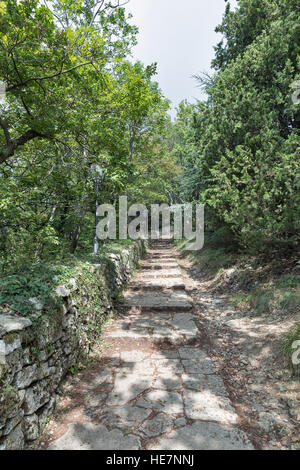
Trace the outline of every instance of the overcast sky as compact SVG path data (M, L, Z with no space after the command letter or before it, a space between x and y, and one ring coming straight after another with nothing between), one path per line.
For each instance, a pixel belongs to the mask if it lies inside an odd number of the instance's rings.
M134 15L131 22L139 27L138 45L133 49L133 56L147 65L158 61L158 74L155 78L159 83L166 97L170 99L174 108L183 98L191 102L201 97L201 93L191 75L204 71L210 71L210 64L214 54L213 46L220 41L221 35L214 32L216 26L221 22L225 9L225 0L130 0L126 10ZM235 0L230 0L233 9L237 4Z

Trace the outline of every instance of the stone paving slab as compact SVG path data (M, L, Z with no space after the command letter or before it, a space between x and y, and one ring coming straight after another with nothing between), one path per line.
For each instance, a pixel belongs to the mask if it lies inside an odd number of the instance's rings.
M175 264L173 263L177 263L176 258L169 256L170 257L161 258L160 254L156 257L152 256L152 258L145 258L147 259L143 262L146 264L158 264L162 265L170 263Z
M156 271L163 270L176 269L178 268L178 264L174 262L175 263L163 263L165 264L151 263L143 264L142 267L142 272L154 270L158 270Z
M206 422L196 422L191 425L174 430L169 434L163 438L154 440L148 444L147 449L152 450L254 450L254 449L246 434L236 428L231 428L223 426L219 424Z
M175 289L184 290L185 286L182 278L178 277L179 278L165 278L161 279L153 278L149 278L143 279L139 278L134 282L130 283L129 288L134 290L149 289L153 290L168 289Z
M165 310L169 309L180 310L190 310L192 306L189 300L185 291L179 291L167 293L161 292L153 293L141 292L143 293L129 292L124 296L124 305L128 307L138 307L150 310L153 309Z
M212 421L224 424L237 424L238 417L228 398L218 396L215 391L204 390L197 393L193 390L183 390L183 396L186 415L188 419L207 421Z
M209 391L213 393L217 396L228 397L228 393L225 387L223 380L219 376L215 375L210 375L202 373L203 374L187 374L185 373L181 375L181 381L187 389L201 391L206 390L204 391Z
M192 315L189 315L185 313L177 313L179 314L175 314L173 318L170 322L171 327L175 328L177 331L181 332L182 335L190 337L194 337L196 336L198 331Z
M154 340L159 340L168 339L173 343L180 344L183 339L188 338L197 338L197 328L192 314L188 312L178 313L170 313L146 312L141 314L123 318L117 322L115 324L107 333L107 337L120 338L151 338ZM202 367L205 367L204 362Z
M142 375L143 369L139 371L133 371L121 373L117 374L115 380L113 389L106 403L109 406L118 405L122 405L134 400L137 396L151 388L153 379L151 375Z
M101 423L104 424L110 428L115 427L123 428L124 430L128 430L133 428L137 428L152 414L152 410L144 408L137 407L133 405L128 405L126 406L117 406L106 409L104 414L101 415Z
M183 400L181 394L177 392L172 391L158 390L152 390L146 394L143 398L141 398L136 402L136 406L153 410L160 410L169 415L173 415L182 414L184 410Z
M175 268L156 270L145 270L140 272L139 277L144 278L159 278L157 279L176 277L180 277L182 274L180 270L180 269L173 267Z
M145 421L139 430L140 431L146 436L149 437L153 437L171 431L174 427L174 421L171 417L164 413L159 413L151 419Z
M164 260L169 258L173 258L173 253L172 251L166 252L166 250L159 250L161 251L157 251L149 253L151 257L152 258L147 257L147 259L151 259L156 260L158 259L163 261Z

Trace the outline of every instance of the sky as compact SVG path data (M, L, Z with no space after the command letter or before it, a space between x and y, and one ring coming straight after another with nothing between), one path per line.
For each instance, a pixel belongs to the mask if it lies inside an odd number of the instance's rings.
M214 31L216 26L221 22L225 9L225 0L130 0L125 9L133 15L131 23L139 27L138 44L133 50L133 58L142 61L146 66L156 61L158 65L158 75L154 78L159 84L165 96L172 101L172 109L171 114L174 118L176 105L184 99L193 102L203 96L192 76L203 71L209 72L211 60L214 56L214 46L219 42L222 36ZM230 0L231 5L234 9L237 5L235 0Z

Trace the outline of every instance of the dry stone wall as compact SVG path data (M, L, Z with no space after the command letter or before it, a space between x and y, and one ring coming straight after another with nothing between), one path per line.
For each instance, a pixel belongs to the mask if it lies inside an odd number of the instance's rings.
M45 423L55 408L57 393L64 377L82 356L86 356L101 333L101 326L106 317L112 312L115 294L125 286L132 276L139 260L145 252L145 244L140 240L118 254L109 254L109 262L91 266L91 276L90 281L99 284L99 308L89 309L88 298L90 294L76 278L71 278L67 284L56 287L55 295L60 301L60 306L51 318L44 313L45 307L38 298L30 299L34 313L38 321L34 321L15 315L0 313L0 450L15 450L25 448L39 437Z

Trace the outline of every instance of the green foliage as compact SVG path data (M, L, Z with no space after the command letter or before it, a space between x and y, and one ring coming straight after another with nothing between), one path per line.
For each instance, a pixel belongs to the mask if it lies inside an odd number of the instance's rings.
M234 301L242 307L245 306L254 310L257 315L273 313L275 311L279 311L287 315L294 314L298 312L300 308L300 277L292 275L284 275L274 282L260 282L259 287L253 289L246 295L242 295L242 297L234 296Z
M79 288L79 295L73 294L74 299L81 305L80 309L81 314L89 313L94 310L101 309L101 298L106 298L106 293L104 296L105 284L103 274L93 269L94 264L101 264L104 266L110 266L111 262L108 256L111 252L119 253L125 248L130 246L132 242L128 240L123 240L119 242L108 244L102 247L98 255L82 255L77 257L73 256L65 259L64 263L60 262L33 264L23 268L21 272L1 277L0 290L0 308L4 311L11 311L29 318L35 323L41 321L29 299L38 298L44 307L42 315L51 319L61 307L62 300L55 295L55 290L58 285L66 285L71 278L75 278ZM81 304L83 292L87 294L88 304ZM92 324L88 326L92 330L98 331L98 326Z
M293 348L293 346L296 341L300 341L300 324L296 324L289 332L285 337L283 341L282 342L282 350L287 357L290 363L291 361L292 356L296 351L297 350ZM292 364L296 376L300 377L300 369L299 365Z
M91 164L96 163L104 168L105 180L101 185L98 202L116 204L119 195L127 194L134 202L146 198L149 203L167 199L173 190L173 181L177 171L173 159L168 154L161 136L171 122L167 114L169 104L152 78L156 73L156 64L146 66L127 60L131 49L136 42L137 29L129 24L124 8L113 2L95 0L59 1L25 1L10 0L0 3L0 77L7 85L6 103L0 106L0 269L4 274L24 269L28 264L56 262L67 257L69 252L87 253L91 248L94 235L95 205L95 186L90 170Z
M256 249L269 240L294 242L299 240L300 202L300 141L299 137L300 107L292 102L292 83L299 79L300 13L293 0L276 1L240 0L238 9L233 13L228 6L223 23L217 30L224 34L224 40L216 49L216 58L213 63L218 72L206 85L207 101L196 106L182 104L175 125L181 129L181 135L185 136L183 141L182 162L185 177L184 194L191 200L198 200L205 203L210 222L215 229L225 223L242 245Z
M4 376L0 380L0 423L5 424L6 419L11 416L11 414L16 407L17 409L19 402L19 396L17 387L10 384Z
M292 348L293 343L300 340L300 324L298 324L294 326L286 337L284 341L283 347L286 354L291 355L294 351Z

